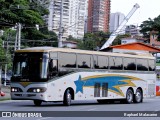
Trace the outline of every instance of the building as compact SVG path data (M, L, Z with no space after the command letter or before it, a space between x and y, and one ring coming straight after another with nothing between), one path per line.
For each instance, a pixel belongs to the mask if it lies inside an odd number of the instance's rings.
M158 39L158 31L151 31L150 34L150 45L160 48L160 41L156 40Z
M155 47L153 47L153 46L138 42L134 42L136 43L131 43L120 45L111 46L103 50L104 51L115 52L122 53L126 53L137 54L135 53L139 54L158 53L160 52L160 49Z
M114 32L119 26L122 22L124 20L125 16L123 13L118 12L116 13L111 13L110 16L110 22L109 26L110 30L109 28L110 32ZM121 32L118 34L124 34L125 32L125 28L123 28Z
M109 27L110 11L110 1L112 0L89 0L88 3L88 11L87 26L87 31L90 32L95 32L100 31L107 32L109 31Z
M62 40L64 41L70 35L72 35L72 37L82 39L84 35L84 31L85 19L87 15L88 0L64 0L63 3L63 12L62 23L63 33ZM49 10L50 14L46 17L46 21L48 25L48 29L51 31L54 31L58 36L59 32L60 18L61 4L61 0L52 0L50 1Z
M63 47L75 49L77 48L77 42L71 41L63 41L62 44Z
M70 0L70 10L69 25L70 23L69 31L69 35L73 35L71 36L75 38L81 39L83 38L85 29L85 21L87 16L88 6L88 0Z
M147 43L148 40L144 38L135 36L132 37L124 38L121 39L121 44L135 43L136 42Z
M130 34L132 36L139 36L140 34L140 30L139 32L138 26L134 25L128 25L127 27L126 25L125 32L126 34Z
M50 31L54 31L57 35L59 34L60 18L61 4L61 0L51 0L49 7L49 13L50 13L47 20L48 24L48 28ZM70 1L68 0L64 0L63 3L64 1L63 6L63 16L62 20L63 32L62 40L64 40L68 37L68 33L69 33L68 29L64 29L69 27L69 17L70 7L69 9L70 5Z

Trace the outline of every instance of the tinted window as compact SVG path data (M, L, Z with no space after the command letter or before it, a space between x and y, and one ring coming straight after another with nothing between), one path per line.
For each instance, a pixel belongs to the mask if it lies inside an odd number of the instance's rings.
M54 77L58 77L57 76L58 70L57 72L58 68L57 62L58 64L57 60L51 59L49 62L49 72L48 77L49 79Z
M93 56L93 65L95 69L98 69L99 68L98 63L98 56L94 55Z
M90 55L86 55L78 54L77 56L77 60L78 68L90 68L91 67L90 62Z
M59 58L60 65L61 67L65 67L76 68L76 54L72 53L60 53Z
M98 63L99 69L108 69L108 57L102 56L98 56Z
M122 58L120 57L110 57L109 59L109 63L110 69L115 69L122 70L123 69Z
M136 60L137 66L137 70L144 71L148 71L148 64L147 59L138 59Z
M155 69L155 61L153 60L149 60L149 69L150 71L154 71Z
M124 70L136 70L136 63L134 58L124 58Z

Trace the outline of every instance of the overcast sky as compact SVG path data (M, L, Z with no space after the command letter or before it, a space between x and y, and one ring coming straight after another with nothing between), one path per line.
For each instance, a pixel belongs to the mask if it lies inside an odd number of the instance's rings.
M138 3L140 6L130 19L128 23L126 24L133 24L138 25L136 24L140 25L140 23L146 20L148 20L148 18L151 18L152 19L158 16L159 14L160 16L160 0L111 0L111 13L120 12L125 14L125 17L133 7L135 3Z

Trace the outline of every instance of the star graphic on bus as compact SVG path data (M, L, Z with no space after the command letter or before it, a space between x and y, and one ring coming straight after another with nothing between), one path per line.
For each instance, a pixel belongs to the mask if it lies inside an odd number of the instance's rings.
M76 93L80 92L83 93L83 89L84 81L81 80L81 77L80 74L78 80L74 81L74 82L76 86Z

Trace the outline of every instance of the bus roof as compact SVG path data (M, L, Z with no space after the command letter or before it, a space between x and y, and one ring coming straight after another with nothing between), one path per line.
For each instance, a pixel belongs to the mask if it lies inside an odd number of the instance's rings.
M50 51L55 52L60 52L75 53L90 54L105 55L116 56L131 57L143 58L147 58L154 59L155 57L151 54L147 53L149 54L143 53L145 54L128 53L116 53L110 52L94 51L84 50L76 49L64 48L48 47L30 47L32 48L27 48L19 50L14 51L17 53L28 52L52 52Z

